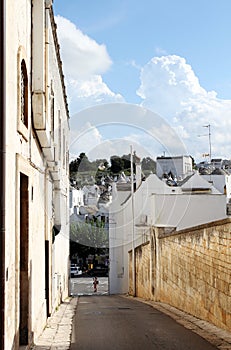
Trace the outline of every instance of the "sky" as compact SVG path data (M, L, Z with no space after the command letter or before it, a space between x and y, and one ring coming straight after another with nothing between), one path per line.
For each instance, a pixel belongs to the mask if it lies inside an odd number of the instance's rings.
M103 0L54 0L53 7L56 22L69 105L71 134L70 147L70 161L84 151L90 159L107 158L115 154L119 155L128 154L132 146L141 157L146 156L176 155L187 154L192 156L196 162L208 160L209 146L209 129L211 144L211 157L230 159L231 151L231 7L231 0L196 0L192 1L178 0L145 0L141 1L119 0L115 2Z

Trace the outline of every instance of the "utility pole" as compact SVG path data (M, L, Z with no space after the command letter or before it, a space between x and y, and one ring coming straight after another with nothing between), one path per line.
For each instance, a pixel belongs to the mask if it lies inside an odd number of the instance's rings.
M204 125L204 127L208 128L208 132L209 144L209 162L211 165L211 126L209 123L208 125Z
M198 135L198 137L207 136L209 140L209 153L207 154L205 154L205 156L209 156L209 164L211 164L211 160L212 156L211 151L211 125L210 124L202 126L208 128L208 134L202 135Z
M133 164L133 153L132 146L130 146L130 153L131 151L130 157L131 175L131 195L132 213L132 286L133 290L132 292L133 296L136 296L136 280L135 261L135 235L134 228L135 230L134 223L134 183Z

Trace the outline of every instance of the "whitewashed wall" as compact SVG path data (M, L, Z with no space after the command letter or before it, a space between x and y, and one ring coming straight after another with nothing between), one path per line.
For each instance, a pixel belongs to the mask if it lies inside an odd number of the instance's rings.
M132 247L132 231L134 222L134 247L146 242L149 238L149 231L150 227L155 225L176 227L177 230L225 218L226 216L226 201L225 196L220 194L215 191L215 194L187 194L183 193L180 187L168 187L165 183L158 179L156 175L150 175L147 179L134 194L134 211L132 211L132 200L127 192L127 200L120 198L120 193L118 190L117 201L112 201L112 206L110 209L109 249L110 247L110 273L109 277L110 287L110 293L127 293L129 288L128 279L128 252ZM123 266L123 274L119 274Z
M71 216L74 213L75 207L77 211L77 214L79 214L79 207L84 205L83 197L84 195L83 191L79 189L71 188L70 189L70 210L69 212Z
M222 175L201 175L201 177L202 177L213 184L213 185L220 193L224 194L225 192L225 186L226 188L226 196L228 201L231 197L231 175L224 175L220 174Z
M167 226L176 227L177 230L179 230L214 221L217 220L224 219L226 216L226 199L224 195L199 194L162 195L152 195L152 201L153 215L155 218L155 225L160 226Z
M178 178L184 178L188 175L192 173L192 161L191 157L187 156L178 156L174 157L157 157L156 164L156 172L157 176L161 178L165 172L167 174L171 171L173 175L177 177Z
M54 193L55 185L52 171L46 151L41 145L37 134L32 125L32 119L31 73L33 78L34 69L31 72L31 57L32 53L31 40L32 35L31 28L31 0L8 0L6 4L6 143L6 220L5 273L6 277L5 284L5 350L18 348L19 342L18 334L20 313L20 244L20 172L28 176L29 222L28 272L29 280L28 296L29 304L29 338L34 334L35 339L39 335L46 323L45 276L45 240L49 241L50 257L49 263L50 279L50 310L52 311L60 300L60 293L63 300L68 294L68 278L69 240L69 191L68 158L69 129L67 113L63 92L51 25L48 26L50 44L48 60L49 69L47 78L49 83L46 90L47 102L47 127L49 126L50 110L51 79L53 83L56 148L60 150L60 159L56 159L60 166L57 171L60 189L61 217L60 215L61 231L52 244L52 228L57 214L54 205ZM21 133L18 126L19 109L18 111L20 75L19 64L22 58L26 61L28 80L28 128ZM61 289L56 290L53 281L53 277L58 274L61 276ZM34 4L41 6L45 15L44 0L35 0ZM61 119L61 130L59 130L59 115ZM52 305L52 292L54 296Z

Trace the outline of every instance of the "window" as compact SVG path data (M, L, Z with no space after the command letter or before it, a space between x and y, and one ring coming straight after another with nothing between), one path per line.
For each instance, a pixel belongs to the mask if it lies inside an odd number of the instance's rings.
M26 51L21 45L18 50L17 59L17 95L18 99L17 114L17 130L20 135L22 135L25 141L29 141L29 85L27 69Z
M28 128L28 82L26 64L24 58L21 62L20 87L20 117L23 124Z

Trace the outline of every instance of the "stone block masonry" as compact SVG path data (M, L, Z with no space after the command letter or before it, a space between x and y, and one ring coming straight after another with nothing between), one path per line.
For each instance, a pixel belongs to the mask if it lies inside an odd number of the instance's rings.
M135 251L136 263L135 261L136 275L136 294L145 299L148 299L150 294L150 277L151 279L150 272L150 246L149 244L145 244L143 245L138 247Z
M137 296L144 298L163 302L182 310L194 316L212 323L216 326L231 331L231 219L226 219L179 231L171 230L163 228L153 227L150 233L150 240L156 244L151 248L150 242L145 245L136 248L136 290Z

